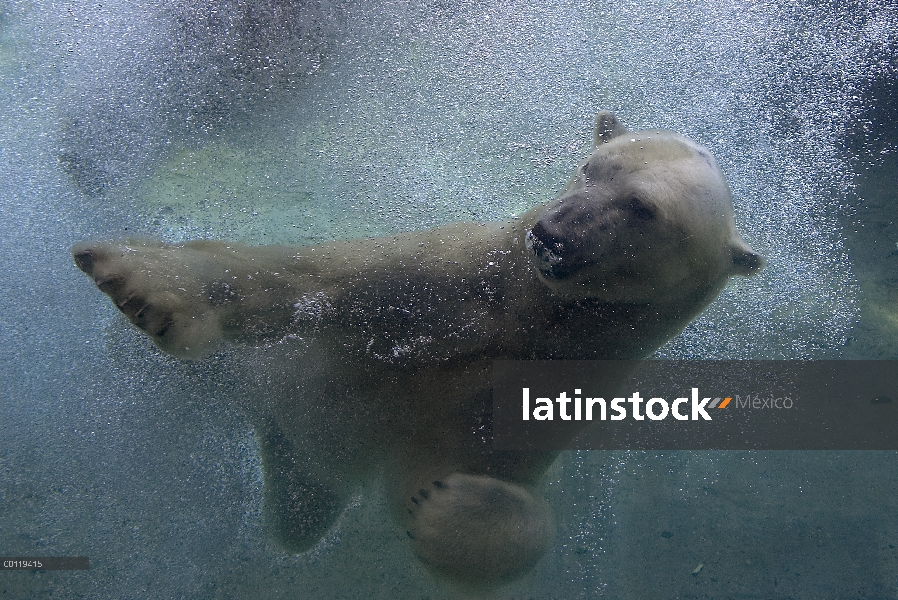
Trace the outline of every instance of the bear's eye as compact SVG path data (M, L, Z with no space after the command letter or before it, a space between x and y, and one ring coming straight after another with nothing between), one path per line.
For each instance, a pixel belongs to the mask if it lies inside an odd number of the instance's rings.
M632 215L639 220L647 221L654 220L656 217L655 209L651 206L640 199L634 196L629 201L627 206Z

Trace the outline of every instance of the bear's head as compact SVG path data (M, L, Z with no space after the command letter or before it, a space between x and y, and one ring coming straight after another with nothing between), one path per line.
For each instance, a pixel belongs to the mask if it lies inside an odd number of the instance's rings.
M731 194L727 183L710 152L686 138L670 131L626 132L609 113L600 113L596 126L596 149L580 166L565 193L548 204L527 233L525 243L541 279L552 291L566 296L587 297L615 303L675 304L719 292L730 275L751 275L762 269L764 260L743 241L735 227Z

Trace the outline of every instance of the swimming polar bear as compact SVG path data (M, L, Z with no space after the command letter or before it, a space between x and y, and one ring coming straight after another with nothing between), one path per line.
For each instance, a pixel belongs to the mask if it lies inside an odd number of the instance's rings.
M262 452L266 523L287 549L300 553L316 544L340 515L359 480L382 468L397 522L404 529L417 556L436 573L463 586L482 587L507 582L531 570L551 543L554 521L538 484L558 453L498 451L490 445L491 362L495 359L629 359L645 357L681 330L715 298L731 276L756 274L764 262L736 232L730 190L713 157L703 147L671 131L627 132L613 114L603 111L596 117L593 152L582 162L562 195L504 223L463 223L390 237L342 241L308 247L248 246L217 241L197 241L174 245L153 242L81 243L72 248L75 262L137 327L164 351L183 358L201 357L222 342L264 345L277 368L294 377L253 410Z

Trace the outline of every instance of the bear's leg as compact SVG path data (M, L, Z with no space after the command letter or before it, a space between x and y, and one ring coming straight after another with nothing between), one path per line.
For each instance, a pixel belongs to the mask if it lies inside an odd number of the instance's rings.
M290 326L296 296L294 281L283 273L285 266L290 264L289 256L279 256L279 247L253 248L221 242L198 241L176 246L148 241L133 241L114 245L98 243L77 244L72 250L76 265L93 278L99 289L107 294L132 323L149 335L157 346L168 353L185 358L199 357L221 340L261 337L282 332Z
M263 514L270 536L286 550L296 553L305 552L316 545L341 515L349 500L349 491L337 473L321 468L309 468L310 461L295 450L294 446L273 421L269 420L256 427L256 434L260 444L264 479L263 500Z
M462 586L481 587L494 585L509 581L531 570L549 546L553 530L553 518L546 502L525 487L488 476L453 473L445 477L426 483L407 501L407 533L416 554L435 572Z

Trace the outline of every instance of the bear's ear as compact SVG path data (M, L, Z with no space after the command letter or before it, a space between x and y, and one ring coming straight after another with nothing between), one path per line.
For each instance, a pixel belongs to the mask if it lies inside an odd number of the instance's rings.
M731 249L732 253L732 273L736 275L749 276L753 275L760 271L765 265L765 259L757 253L743 241L739 239L733 245Z
M626 133L626 129L614 114L607 110L603 110L598 113L595 119L594 130L594 147L598 147L616 137Z

